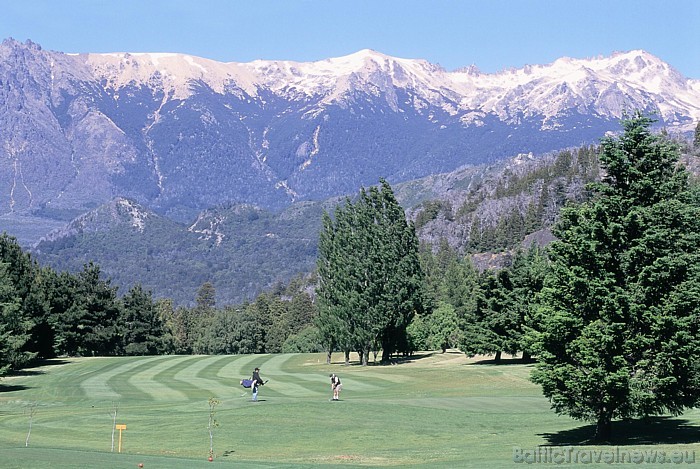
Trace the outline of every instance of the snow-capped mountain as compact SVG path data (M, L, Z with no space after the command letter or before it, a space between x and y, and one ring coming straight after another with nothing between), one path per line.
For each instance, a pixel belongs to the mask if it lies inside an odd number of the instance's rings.
M551 64L530 66L493 74L481 74L475 67L449 72L424 60L394 58L366 48L348 56L305 63L286 61L256 61L248 63L223 63L181 54L88 54L85 58L94 75L116 91L137 82L161 86L170 99L186 99L197 91L191 85L200 81L219 94L231 93L258 99L267 90L286 100L309 102L310 117L323 111L324 106L348 104L356 92L379 98L394 112L404 112L408 107L419 113L437 106L451 116L460 115L464 124L469 125L472 113L496 114L503 121L517 122L519 116L542 116L545 129L549 120L574 109L580 112L594 112L601 116L618 119L628 110L656 108L661 119L689 131L693 120L700 117L700 80L689 80L660 59L642 50L638 50L590 59L561 58ZM405 90L412 99L401 102L397 90Z
M675 133L691 131L700 117L700 80L687 79L661 60L641 50L588 59L562 58L550 64L529 66L493 74L480 73L475 66L450 72L424 60L395 58L370 50L315 62L267 61L224 63L182 54L158 53L69 54L42 50L39 45L7 39L0 46L0 125L3 141L0 150L0 212L67 218L122 195L164 214L189 223L200 210L227 202L245 202L278 209L294 201L354 192L362 185L375 184L380 177L396 182L530 152L538 153L596 141L606 132L617 130L624 111L656 112L660 124Z

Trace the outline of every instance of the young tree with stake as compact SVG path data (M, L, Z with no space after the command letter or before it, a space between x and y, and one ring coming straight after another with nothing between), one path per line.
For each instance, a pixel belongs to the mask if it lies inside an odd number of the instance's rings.
M220 404L220 400L213 397L210 397L208 401L209 409L209 415L208 428L210 439L209 461L213 460L214 455L213 446L213 440L214 428L218 427L219 425L218 421L215 418L215 411L216 407Z

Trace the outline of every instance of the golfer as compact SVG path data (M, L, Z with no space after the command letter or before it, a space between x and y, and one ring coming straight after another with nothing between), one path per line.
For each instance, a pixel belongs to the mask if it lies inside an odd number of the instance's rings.
M330 375L331 385L333 393L333 398L331 399L335 401L339 400L339 394L342 389L342 384L340 378L334 373Z
M264 383L259 373L260 370L257 366L254 370L252 377L252 385L251 383L252 391L252 401L256 402L258 393L258 387L264 385Z

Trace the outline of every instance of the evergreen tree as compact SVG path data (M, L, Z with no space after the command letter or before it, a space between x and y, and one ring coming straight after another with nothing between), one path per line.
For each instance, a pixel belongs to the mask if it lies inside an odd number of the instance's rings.
M664 413L679 414L687 407L697 405L700 391L696 362L700 356L697 319L700 312L700 205L689 189L686 171L678 165L679 153L673 145L650 131L652 120L638 113L623 122L624 133L618 138L604 138L600 158L604 176L600 183L593 186L594 196L588 203L567 207L553 230L558 240L551 247L550 257L552 270L542 291L537 319L542 330L534 335L538 364L532 376L533 381L541 385L556 412L578 419L596 422L596 439L607 440L611 436L611 420Z
M186 324L188 341L191 347L192 352L196 354L201 354L212 353L210 346L211 334L215 320L215 300L216 294L214 286L211 282L205 282L199 287L195 300L195 307L182 317Z
M510 333L513 348L522 353L523 362L531 359L532 348L528 331L537 330L538 326L535 321L535 313L537 305L537 298L543 287L546 276L549 270L549 264L543 250L533 243L527 251L518 250L515 254L512 263L509 268L512 287L510 294L511 298L509 305L512 314L516 319L516 327Z
M458 342L460 333L458 322L458 318L454 307L448 303L440 303L434 312L428 316L428 342L432 349L439 349L444 353L449 348L456 346Z
M312 325L317 314L317 309L310 295L305 292L295 292L288 306L288 330L289 334L296 334L307 328L308 326Z
M170 327L172 332L174 349L176 353L185 354L189 354L193 352L194 346L196 340L198 324L196 315L193 309L180 306L172 311L172 317L170 320Z
M479 287L474 293L474 307L464 315L462 325L463 330L460 347L468 356L481 355L495 355L495 361L500 362L502 352L513 354L517 352L517 347L513 347L513 342L510 338L510 332L517 329L517 321L507 305L511 298L509 292L512 288L510 274L506 268L496 272L484 272L479 278Z
M27 332L31 326L24 317L21 310L21 300L18 295L8 272L8 264L0 263L0 376L6 372L8 368L19 368L27 363L29 357L22 350L29 336Z
M54 346L55 340L55 333L51 323L52 306L51 302L56 284L57 274L49 267L37 268L34 271L31 287L23 302L23 309L32 321L32 327L29 332L30 336L25 346L25 350L42 358L51 358L55 356Z
M156 314L163 327L164 332L163 333L162 343L163 347L163 353L176 353L179 349L177 339L175 332L176 323L175 322L175 312L172 299L166 298L157 299L154 306Z
M237 326L234 338L238 349L236 353L245 354L258 353L262 346L262 339L260 336L260 329L254 309L251 305L248 305L241 310L237 319Z
M136 284L121 300L121 313L119 322L122 341L121 345L123 352L127 355L154 355L164 351L164 338L165 334L164 325L157 311L156 306L153 301L151 291L145 291L140 284Z
M211 282L206 282L202 284L197 293L196 300L196 305L199 310L203 312L208 312L214 308L216 304L215 298L216 294L215 288Z
M120 314L116 296L118 288L110 286L110 280L102 280L99 267L91 263L85 265L83 270L76 276L66 274L62 276L61 289L57 303L59 308L53 318L53 326L56 331L57 353L72 356L115 355L118 351L117 319Z
M232 354L239 353L240 347L238 334L241 328L241 315L240 310L232 307L228 307L221 310L217 311L212 321L210 329L207 332L207 353L214 354Z
M350 330L350 305L348 299L351 293L347 288L352 285L339 279L349 279L349 271L350 253L342 247L350 233L350 226L347 221L351 204L348 198L343 206L335 207L335 222L325 210L322 216L322 229L320 233L318 246L319 254L317 262L319 285L317 292L319 300L319 315L314 323L319 331L319 339L327 354L326 362L330 365L332 352L339 350L346 351L347 357L352 346Z
M317 324L329 353L336 348L344 350L347 358L351 349L360 352L363 365L368 363L370 351L383 350L383 360L387 360L396 351L408 352L409 347L405 331L414 313L423 310L422 275L418 254L418 242L413 225L407 222L403 210L399 205L388 183L382 180L379 188L362 189L356 204L347 199L345 206L336 208L335 219L324 213L322 232L320 236L318 266L320 284L318 291L320 306Z
M0 274L4 277L5 291L0 296L0 302L3 306L3 313L0 319L6 330L10 332L8 354L5 358L12 368L18 369L30 363L37 354L32 337L32 333L38 322L42 320L45 313L44 304L40 300L38 286L35 281L39 269L35 262L31 260L30 256L21 249L15 238L3 233L0 237L0 264L2 268Z

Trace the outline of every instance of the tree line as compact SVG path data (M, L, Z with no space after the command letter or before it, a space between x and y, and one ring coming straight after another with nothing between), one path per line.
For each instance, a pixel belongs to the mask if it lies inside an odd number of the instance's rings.
M286 285L261 294L252 302L217 308L214 301L215 292L211 283L205 282L198 291L194 307L175 307L170 299L154 299L152 293L138 284L120 296L117 289L101 274L99 266L88 262L79 273L57 272L50 268L38 265L11 236L3 233L0 237L0 375L10 369L20 369L33 363L36 359L63 356L101 356L163 354L307 352L321 350L311 329L317 313L308 289L309 280L299 276Z

